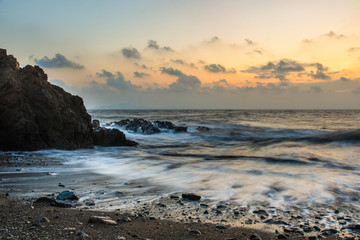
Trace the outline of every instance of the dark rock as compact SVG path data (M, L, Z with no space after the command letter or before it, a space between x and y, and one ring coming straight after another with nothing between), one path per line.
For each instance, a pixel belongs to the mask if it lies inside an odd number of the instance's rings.
M351 224L353 225L349 225L345 227L346 229L359 231L360 229L360 224Z
M206 204L202 203L201 205L200 203L200 207L204 208L208 208L209 206Z
M89 223L99 223L109 225L115 225L117 224L116 221L112 220L110 217L106 216L91 216L89 219Z
M97 129L100 128L100 121L95 119L92 121L92 125L93 129Z
M51 203L55 202L55 199L53 198L45 197L41 197L37 199L33 202L36 203Z
M193 201L199 201L201 198L201 196L193 193L183 193L182 196L183 199L185 199Z
M226 229L228 228L225 226L225 225L219 224L215 226L217 229L223 229L221 230Z
M175 195L170 195L170 199L178 200L179 198L179 196Z
M309 236L309 238L307 239L311 240L315 240L319 239L315 236Z
M116 129L97 128L99 129L94 130L93 135L94 144L97 145L106 147L109 146L136 146L139 144L135 142L127 139L124 133L117 129Z
M58 195L56 199L59 200L79 200L80 198L78 194L74 192L68 191L64 191L62 192Z
M80 232L79 232L76 234L77 238L81 239L85 239L85 238L89 237L89 235L82 231Z
M146 134L147 135L151 134L160 133L160 130L152 124L152 123L141 118L136 118L132 120L125 119L127 120L123 120L116 122L113 123L119 126L136 133Z
M226 206L224 205L217 205L217 209L222 210L226 209Z
M175 129L176 127L172 122L166 121L156 121L152 124L156 127L162 129Z
M93 201L89 201L84 204L87 206L95 206L95 202Z
M197 130L201 132L206 132L210 131L210 128L203 126L199 126L198 125Z
M335 229L325 229L321 231L321 234L325 236L328 236L337 234L339 232Z
M253 212L253 213L258 215L269 216L269 214L264 210L256 210L254 211Z
M283 234L279 234L277 237L277 239L283 239L284 240L289 238Z
M176 132L187 132L187 127L185 126L178 126L173 130Z
M55 148L60 149L68 149L91 148L93 147L91 132L92 134L91 118L84 106L82 98L70 94L66 92L60 87L50 84L47 80L47 76L41 68L37 66L27 66L21 68L14 57L6 54L6 50L2 49L0 55L0 150L34 150Z
M252 224L253 222L253 220L251 219L247 219L246 221L245 219L245 224Z
M262 240L262 238L257 234L252 234L249 239L250 240Z

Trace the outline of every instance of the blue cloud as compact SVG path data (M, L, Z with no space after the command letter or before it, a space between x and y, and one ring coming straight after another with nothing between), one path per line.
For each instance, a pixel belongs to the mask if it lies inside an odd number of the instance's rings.
M36 59L34 60L36 64L42 67L47 68L64 68L83 69L84 67L84 66L69 60L64 56L63 55L58 53L59 54L56 54L54 58L51 58L51 59L45 56L44 58L40 59Z

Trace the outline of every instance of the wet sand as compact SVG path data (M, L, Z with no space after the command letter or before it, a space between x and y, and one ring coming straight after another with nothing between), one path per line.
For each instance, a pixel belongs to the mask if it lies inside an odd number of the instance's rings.
M304 210L294 207L290 212L260 203L254 204L244 207L239 207L235 203L223 202L217 202L204 198L199 201L192 201L182 198L182 192L175 193L149 200L139 198L141 194L145 194L143 187L145 183L137 182L127 183L125 191L119 185L119 190L107 193L106 186L110 180L101 176L97 179L91 177L91 183L87 182L88 177L86 173L78 174L74 177L70 171L58 178L49 178L49 170L61 164L61 159L50 159L36 155L21 155L2 154L0 160L2 169L16 170L17 174L4 174L7 179L1 179L3 193L0 200L0 210L1 218L0 239L122 239L359 239L359 212L339 203L336 208L332 206L315 206L311 209ZM45 196L55 198L58 193L65 190L87 193L93 184L98 185L105 190L81 197L79 201L69 202L73 208L62 208L53 206L48 203L34 203L37 198ZM110 225L98 223L89 223L90 216L108 216L118 224ZM33 173L27 172L26 167L44 167L44 170ZM32 179L33 183L29 190L29 183L25 184L28 179ZM150 188L152 196L156 189ZM23 177L27 180L16 181Z

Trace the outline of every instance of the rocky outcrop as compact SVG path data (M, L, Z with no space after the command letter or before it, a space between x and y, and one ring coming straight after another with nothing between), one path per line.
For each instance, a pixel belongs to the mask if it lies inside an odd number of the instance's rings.
M139 144L135 142L127 139L124 133L117 129L112 129L100 128L101 127L94 129L93 136L94 144L97 145L106 147L109 146L136 146Z
M152 123L152 122L145 120L141 118L134 118L133 120L127 119L111 123L112 126L114 124L122 128L133 132L147 135L152 134L160 133L162 131L159 129L166 130L171 130L174 132L187 132L187 127L185 126L177 126L172 123L168 121L156 121Z
M82 98L69 94L59 87L51 84L47 81L47 76L41 68L37 66L27 66L20 68L18 63L13 56L7 55L6 50L0 48L0 150L34 150L54 148L61 149L70 149L89 148L93 147L91 118L84 106Z

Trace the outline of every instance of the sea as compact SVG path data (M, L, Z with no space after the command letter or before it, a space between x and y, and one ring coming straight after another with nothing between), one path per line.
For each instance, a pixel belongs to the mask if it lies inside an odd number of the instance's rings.
M136 147L101 147L97 146L93 149L71 151L51 150L32 152L12 152L16 156L39 156L58 160L58 164L39 167L28 166L23 169L3 168L1 174L1 188L12 189L14 194L27 196L53 193L61 190L60 183L68 188L76 190L84 198L95 199L101 205L114 206L130 204L153 200L176 193L189 192L199 194L204 199L216 202L229 202L244 206L259 204L290 210L295 206L305 209L318 205L336 205L345 204L350 208L360 210L360 110L89 110L91 118L100 120L101 125L108 128L118 128L126 134L127 138L140 144ZM188 126L188 132L176 133L170 130L163 130L159 134L146 135L125 130L112 123L121 119L142 118L149 121L170 121L178 126Z

